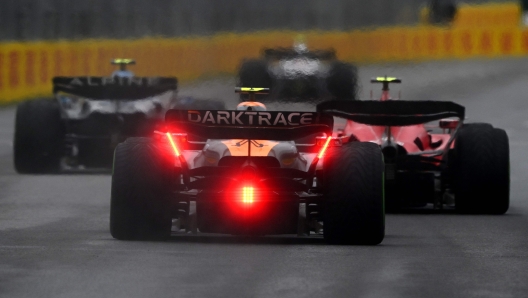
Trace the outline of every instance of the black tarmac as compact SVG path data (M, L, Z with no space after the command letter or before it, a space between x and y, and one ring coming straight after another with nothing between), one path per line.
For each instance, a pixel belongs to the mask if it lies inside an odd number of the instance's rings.
M528 58L384 65L360 67L360 74L363 85L362 98L368 98L371 87L368 81L371 76L388 75L402 77L403 85L394 87L394 95L401 89L404 99L451 100L467 106L468 122L488 122L507 131L510 138L511 156L511 207L505 216L459 215L448 211L441 212L427 211L386 216L386 239L379 246L334 246L325 244L321 237L298 238L294 236L254 238L207 235L192 236L180 235L166 242L129 242L114 240L109 232L110 175L97 174L81 175L19 175L14 171L12 163L12 141L15 108L9 107L0 108L0 297L328 297L528 297ZM234 78L223 78L185 86L180 94L214 98L228 98L228 106L235 104ZM374 85L374 94L379 95L379 85Z

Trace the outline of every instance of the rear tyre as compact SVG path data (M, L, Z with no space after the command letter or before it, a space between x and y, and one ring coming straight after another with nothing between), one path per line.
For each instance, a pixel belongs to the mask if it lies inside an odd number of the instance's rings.
M249 60L244 60L239 70L239 83L241 87L253 87L272 88L272 79L268 71L267 61L262 59L253 59ZM240 98L242 101L247 100L248 97L247 94L241 94ZM256 99L259 100L266 98L267 95L256 95Z
M324 214L324 225L323 230L325 241L336 244L350 244L373 245L379 244L383 240L385 232L384 187L384 166L382 154L378 145L371 143L352 142L340 147L330 148L324 159L323 170L323 185L326 195Z
M357 74L357 69L354 65L337 61L332 64L329 75L326 80L328 90L336 99L355 100L357 96L358 83Z
M456 209L463 213L486 214L504 214L509 207L510 173L509 146L508 136L504 130L493 128L489 125L481 124L473 125L469 124L463 127L459 132L455 142L453 167L454 187Z
M22 173L34 174L39 173L50 173L57 172L60 167L60 159L63 153L64 125L61 119L59 106L57 102L51 99L37 99L19 104L17 108L15 122L14 147L14 165L17 172Z
M132 138L116 146L112 179L110 221L110 232L114 238L122 240L144 240L169 238L171 231L171 185L174 181L174 158L168 146L161 144L155 144L149 138Z

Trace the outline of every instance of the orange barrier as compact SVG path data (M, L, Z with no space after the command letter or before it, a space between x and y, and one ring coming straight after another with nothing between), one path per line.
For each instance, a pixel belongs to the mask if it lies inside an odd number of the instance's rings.
M384 28L369 30L357 30L345 32L295 32L291 31L269 32L260 32L248 34L219 34L211 37L179 38L168 39L154 38L135 40L88 40L71 42L0 43L0 102L5 103L51 94L51 77L56 76L109 75L114 68L109 62L113 57L134 57L139 63L131 69L140 76L176 76L182 81L189 81L205 75L215 75L223 73L234 74L242 58L257 57L262 47L290 46L301 33L310 47L322 49L331 47L335 48L340 59L351 62L362 63L397 61L448 59L463 59L477 57L488 57L519 56L528 54L528 31L517 26L495 27L455 27L447 28L427 26L413 27Z

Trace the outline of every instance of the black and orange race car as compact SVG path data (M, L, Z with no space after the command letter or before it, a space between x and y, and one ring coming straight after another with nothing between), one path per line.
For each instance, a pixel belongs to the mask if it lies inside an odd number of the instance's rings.
M112 180L110 230L113 237L121 240L164 238L171 235L171 226L174 232L197 231L204 233L216 233L249 235L292 234L305 235L322 230L325 239L332 243L378 244L383 240L385 228L384 214L383 165L381 150L378 145L367 142L353 142L342 144L332 136L333 118L330 114L304 111L267 111L264 105L251 100L240 104L236 110L169 110L165 116L166 130L155 132L151 138L130 138L116 147ZM257 93L266 93L268 88L238 88L237 92L245 93L252 100ZM310 142L299 143L300 139Z
M399 78L383 77L376 77L371 82L383 84L381 100L359 101L331 101L319 104L316 110L348 119L338 136L345 142L370 142L379 146L383 153L385 165L386 207L391 210L398 210L409 207L423 207L431 203L435 208L454 207L460 212L471 213L502 214L509 209L509 185L510 181L509 160L509 142L506 132L486 123L464 123L465 107L452 102L392 100L389 91L389 84L402 82Z
M263 48L261 57L257 59L247 59L242 61L238 75L240 85L251 87L263 87L270 88L271 92L269 95L256 96L261 101L279 100L284 101L319 102L331 99L343 99L352 100L356 99L357 87L357 70L354 65L338 60L335 50L331 49L325 50L309 50L305 43L297 43L291 48Z

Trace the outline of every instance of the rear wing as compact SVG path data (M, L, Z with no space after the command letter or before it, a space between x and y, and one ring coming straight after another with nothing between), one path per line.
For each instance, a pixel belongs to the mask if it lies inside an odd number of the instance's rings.
M262 50L263 57L270 59L289 59L299 57L303 57L311 59L328 60L337 59L336 51L334 49L322 50L314 50L302 53L297 52L292 48L266 48Z
M317 107L317 111L348 119L362 124L381 126L404 126L420 124L445 118L455 117L463 120L465 116L465 108L458 104L452 102L434 101L404 101L400 100L374 101L353 101L336 100L320 103Z
M53 93L63 92L92 99L112 99L129 100L142 99L158 95L170 91L175 91L177 88L177 79L172 77L134 77L130 78L124 77L54 77L52 81L53 83Z
M325 133L331 135L333 127L333 116L324 113L310 112L250 111L228 110L219 111L217 110L178 110L172 109L167 112L165 119L166 123L171 129L208 139L261 139L266 140L289 141L309 136L309 135Z

